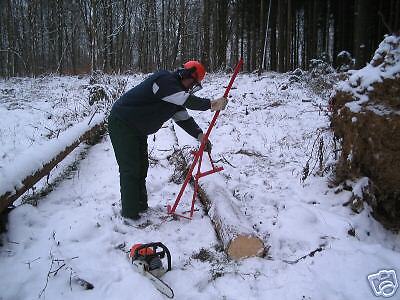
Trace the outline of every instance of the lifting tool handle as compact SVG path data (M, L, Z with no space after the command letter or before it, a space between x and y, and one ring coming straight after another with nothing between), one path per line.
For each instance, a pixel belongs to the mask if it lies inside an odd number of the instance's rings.
M241 58L236 66L234 70L234 72L226 89L223 97L227 98L231 89L232 86L243 64L243 59ZM219 115L220 111L216 111L213 118L201 143L199 151L201 153L203 153L205 145L205 141L207 141L212 129L214 126Z
M216 111L210 124L201 142L200 147L194 154L194 159L190 167L183 184L173 206L168 205L167 208L169 214L172 214L186 218L191 219L194 211L194 206L195 196L197 195L198 181L201 177L212 174L223 169L221 168L216 168L215 169L213 165L213 170L203 173L200 171L202 159L206 142L207 141L212 129L214 126L219 115L220 111ZM195 180L195 187L193 197L190 218L182 215L176 214L176 208L180 201L184 191L193 174L193 170L198 162L198 169L197 174ZM234 72L226 89L224 95L225 98L227 98L229 93L236 78L243 64L243 59L241 58L235 68ZM209 155L212 166L213 163Z

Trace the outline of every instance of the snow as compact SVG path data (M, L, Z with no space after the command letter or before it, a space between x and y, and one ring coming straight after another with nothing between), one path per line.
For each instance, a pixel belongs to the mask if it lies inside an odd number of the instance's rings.
M338 83L335 90L349 93L354 97L354 101L346 103L346 105L353 113L359 113L369 100L369 92L373 91L372 84L382 82L386 79L393 79L400 76L400 36L389 35L385 37L376 50L372 60L363 68L359 70L350 70L348 80Z
M87 131L104 121L105 116L102 112L97 114L86 118L81 122L68 129L67 131L60 134L58 138L53 139L42 145L34 145L19 154L14 161L4 164L0 170L0 176L5 179L0 182L0 195L3 195L7 192L11 192L23 186L22 181L29 176L42 169L43 166L48 163L69 146L75 142Z
M103 86L106 92L115 92L113 86L104 84L89 85L89 77L67 76L59 77L50 75L45 77L33 78L12 78L8 80L0 80L0 112L1 116L0 121L0 175L2 179L0 183L0 195L9 192L13 192L16 188L21 187L21 180L41 169L42 167L89 129L103 121L105 117L104 103L98 103L92 106L88 104L90 89L94 86ZM138 74L129 79L131 85L137 83L144 76ZM60 174L62 170L53 173ZM38 187L42 186L40 181Z
M361 177L354 186L353 189L353 194L357 196L362 199L363 197L363 191L369 184L369 179L366 177Z
M197 204L193 220L174 220L166 215L166 205L174 202L181 185L172 182L173 168L168 159L174 150L185 145L194 146L199 144L171 122L167 122L161 130L148 139L151 164L147 180L150 210L138 221L127 223L120 217L118 168L108 136L91 148L74 173L59 184L35 206L24 204L12 210L9 215L8 232L1 236L3 245L0 249L0 283L4 288L0 289L0 299L61 299L165 299L146 278L135 272L120 247L127 251L132 244L161 241L171 250L173 270L161 278L173 288L176 299L375 299L366 276L381 269L395 269L399 275L400 237L384 229L372 216L368 206L357 215L343 205L353 194L347 191L336 192L328 187L329 178L318 176L318 158L313 145L316 139L323 138L324 164L334 161L330 145L331 137L328 116L319 107L326 108L327 101L312 93L305 82L291 83L285 91L279 88L288 82L288 74L267 73L260 77L250 74L240 74L233 87L227 109L222 112L210 137L213 144L213 159L224 167L224 171L206 178L209 186L215 181L215 188L231 195L232 205L236 205L255 232L270 248L266 258L251 258L239 261L229 261L222 252L210 219ZM208 74L199 96L220 97L229 79L229 74ZM209 112L190 112L205 131L213 114ZM85 290L70 281L71 272L95 285L93 290ZM188 188L178 209L184 211L190 208L192 190ZM309 160L312 174L302 182L303 168ZM195 258L201 249L206 250L210 256L203 261ZM21 120L12 119L8 126L16 126L30 115L22 115ZM129 81L128 88L141 78L137 77L134 81ZM69 77L53 79L69 81ZM354 237L347 232L354 228ZM310 98L312 102L301 102Z
M336 55L339 57L343 56L350 57L351 57L351 54L347 51L343 50Z
M67 128L93 113L88 106L88 91L86 87L88 83L88 78L84 78L80 79L76 76L67 76L63 77L51 76L33 79L25 78L13 78L8 80L0 79L0 113L2 117L0 120L0 168L5 163L13 162L20 153L33 145L44 144L50 139L56 136Z

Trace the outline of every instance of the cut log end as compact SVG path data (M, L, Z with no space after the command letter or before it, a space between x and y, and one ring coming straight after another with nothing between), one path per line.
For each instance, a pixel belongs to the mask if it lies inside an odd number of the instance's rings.
M266 250L262 241L258 238L254 236L249 236L239 235L231 241L227 249L227 253L230 258L237 260L249 257L259 256L259 257L264 255Z

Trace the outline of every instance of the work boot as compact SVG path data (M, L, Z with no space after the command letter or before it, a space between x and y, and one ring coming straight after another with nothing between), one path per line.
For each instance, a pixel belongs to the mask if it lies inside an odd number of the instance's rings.
M123 224L126 225L133 227L136 227L138 224L139 219L140 221L140 216L138 216L138 219L134 219L125 217L123 219Z
M131 225L131 222L135 222L139 220L140 220L141 216L138 214L139 215L135 215L130 217L123 216L124 220L123 219L123 223L127 225Z
M139 213L127 214L122 212L122 211L121 209L120 213L123 218L128 219L135 221L139 220L140 219L140 215Z

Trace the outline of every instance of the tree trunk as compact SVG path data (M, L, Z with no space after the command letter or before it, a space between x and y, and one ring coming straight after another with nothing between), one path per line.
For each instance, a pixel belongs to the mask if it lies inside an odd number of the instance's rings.
M41 179L49 174L52 169L56 166L70 153L82 142L90 139L97 135L102 134L105 130L104 124L104 120L103 122L94 126L88 130L76 140L70 144L66 146L64 150L58 154L53 158L49 158L49 162L45 164L33 174L30 175L25 178L21 178L22 186L18 187L19 188L10 187L10 190L0 196L0 213L9 206L22 195L31 188Z
M218 52L220 39L219 36L219 32L218 11L218 3L218 1L211 2L212 11L209 13L212 14L212 33L213 31L212 39L213 41L211 49L211 53L212 59L211 63L212 67L212 70L216 70L218 67Z
M369 6L371 0L356 0L355 7L355 13L354 36L354 49L355 67L358 69L363 67L368 60L367 53L368 55L368 50L367 46L370 32L365 30L368 26L368 21L370 17L369 10L370 12L370 4Z
M118 63L118 71L120 72L125 69L124 62L124 58L127 54L126 55L126 50L127 48L125 44L126 38L126 32L131 30L130 29L130 22L128 22L127 17L127 10L128 10L127 6L128 0L124 0L123 7L123 19L120 21L124 24L122 32L119 39L119 54L117 55Z
M102 33L103 31L103 45L104 47L102 53L103 51L103 71L107 73L108 72L110 71L110 63L109 59L110 55L110 50L108 41L111 30L110 26L109 28L108 17L109 11L108 2L109 1L105 2L106 1L102 2L102 12L103 28Z
M278 3L278 14L279 18L278 35L278 43L279 47L278 54L278 71L280 72L284 72L286 71L285 64L285 48L286 44L285 33L286 15L286 1L288 0L279 0Z
M265 4L264 0L260 0L259 22L259 30L260 44L259 42L257 57L258 55L258 73L260 76L263 69L264 69L263 60L264 49L265 35L266 27L265 29L266 24L265 19Z
M240 13L239 8L240 3L238 2L236 2L235 11L234 9L235 19L235 24L234 22L235 29L233 35L233 53L231 57L231 65L232 65L237 61L239 60L239 46L240 26Z
M167 57L166 52L167 44L166 46L165 31L166 30L165 23L165 0L161 0L161 29L160 27L161 35L161 67L162 69L166 69L166 65Z
M65 46L63 43L63 31L64 33L63 26L63 22L64 24L63 17L64 19L63 12L63 0L57 0L56 10L57 30L57 67L56 71L61 75L62 74L63 66L63 57L64 51L63 51Z
M7 37L8 41L7 62L7 76L10 77L15 76L15 60L16 60L15 56L16 56L14 52L10 51L10 49L15 50L14 33L13 18L12 11L11 0L8 0L7 5L8 3L7 12Z
M292 41L292 13L292 0L287 0L287 17L286 38L286 43L287 45L285 50L286 52L286 58L285 71L287 71L293 68L292 61L293 52Z
M187 45L187 36L186 15L186 5L185 0L180 0L180 22L181 28L180 26L181 32L180 30L181 34L180 36L181 40L180 47L180 65L182 65L187 59L187 50L188 52Z
M217 57L217 69L221 69L225 68L226 64L227 37L227 17L228 1L226 0L219 0L217 1L218 21L218 27L219 31L218 38L218 46L215 50L218 52Z
M270 15L271 21L270 20L271 24L270 45L270 69L273 71L277 71L277 49L276 38L277 18L277 0L270 0L271 2L271 11Z
M74 23L74 18L72 14L71 13L70 22L72 27L71 34L71 56L72 70L73 74L77 74L77 62L76 57L77 59L76 50L76 27Z
M245 19L244 0L241 0L240 4L241 10L241 24L240 41L241 39L240 46L240 57L243 58L244 58L244 39Z
M207 70L210 66L210 58L209 60L210 52L210 0L203 0L203 43L201 60Z
M152 0L151 5L151 11L152 21L151 25L152 31L152 35L150 52L153 53L152 60L152 69L160 69L161 65L160 64L160 51L158 35L158 29L156 7L156 0Z
M250 36L250 40L251 40L250 44L251 66L249 71L255 70L258 66L257 61L257 48L258 34L259 28L257 22L258 18L254 17L257 15L257 2L253 0L252 5L251 15Z

